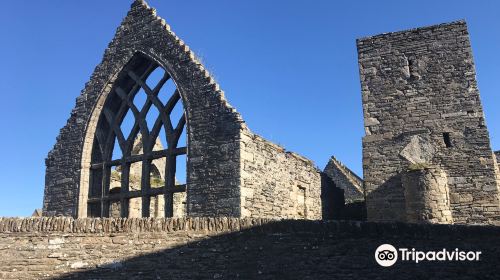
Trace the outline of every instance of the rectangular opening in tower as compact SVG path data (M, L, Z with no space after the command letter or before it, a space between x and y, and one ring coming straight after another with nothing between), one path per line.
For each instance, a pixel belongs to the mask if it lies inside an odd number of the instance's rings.
M452 147L452 143L451 141L450 134L449 132L445 132L444 134L443 132L443 139L446 146L448 148Z

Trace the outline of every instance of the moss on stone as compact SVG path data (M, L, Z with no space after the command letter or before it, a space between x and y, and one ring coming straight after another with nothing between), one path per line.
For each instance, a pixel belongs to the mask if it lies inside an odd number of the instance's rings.
M407 168L407 171L416 171L428 169L430 168L430 164L428 163L422 162L424 163L414 163L410 164Z

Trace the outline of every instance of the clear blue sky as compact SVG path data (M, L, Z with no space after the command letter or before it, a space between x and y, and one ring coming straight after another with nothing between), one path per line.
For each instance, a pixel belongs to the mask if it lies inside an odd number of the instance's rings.
M322 169L333 154L361 176L361 139L363 135L362 111L355 38L462 19L468 20L483 105L494 150L500 149L500 96L498 90L500 73L500 1L295 1L287 0L229 1L166 1L152 0L148 1L203 61L219 82L231 104L236 107L253 131L313 160ZM0 72L0 117L2 157L0 161L0 216L30 215L35 208L41 207L44 187L45 157L54 144L59 130L65 124L76 98L101 58L104 50L130 6L130 1L36 1L2 1L0 11L0 50L2 54Z

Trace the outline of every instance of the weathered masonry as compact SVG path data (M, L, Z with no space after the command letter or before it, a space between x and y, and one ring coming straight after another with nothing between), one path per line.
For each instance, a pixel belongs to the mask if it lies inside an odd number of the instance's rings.
M363 180L352 171L333 156L332 156L329 161L324 170L324 173L332 179L336 186L344 191L345 202L350 203L364 201Z
M366 209L363 184L363 180L346 166L333 156L332 156L323 171L325 177L327 177L332 180L335 185L335 187L328 189L326 187L327 183L323 183L322 187L323 191L322 195L324 203L323 217L326 219L338 218L343 219L362 220L366 220ZM336 199L342 194L334 194L338 190L343 192L344 201Z
M466 24L463 20L451 23L364 38L357 40L361 81L365 131L366 135L363 139L363 167L368 219L373 221L390 220L403 221L457 223L500 223L499 189L500 183L498 165L491 148L476 80L474 64Z
M79 97L66 125L61 131L56 143L46 160L46 181L43 209L44 216L62 215L77 217L140 217L211 216L320 219L322 206L320 198L321 186L321 174L311 161L284 149L256 135L249 130L239 114L227 102L222 91L186 44L171 31L169 26L144 1L135 1L105 52L102 61L97 67ZM181 167L185 167L185 174L180 174Z
M498 279L500 236L500 227L480 226L358 222L346 221L274 220L254 218L131 218L127 219L101 218L73 219L69 217L46 217L42 218L0 218L0 279L30 280L35 279L258 279L424 279L430 274L441 279ZM416 265L412 262L399 262L389 269L381 267L374 261L373 252L381 244L381 240L389 240L396 246L431 250L454 249L482 251L480 261L420 262Z
M67 124L62 129L55 145L46 159L46 181L42 215L50 216L134 218L145 217L210 217L320 219L368 219L372 221L402 221L420 223L500 224L500 172L497 158L491 148L476 80L473 60L466 24L462 21L363 38L357 41L366 137L363 138L363 180L332 156L323 173L309 160L266 140L250 131L240 114L228 103L221 89L189 48L144 1L136 0L106 50L102 59L78 98Z

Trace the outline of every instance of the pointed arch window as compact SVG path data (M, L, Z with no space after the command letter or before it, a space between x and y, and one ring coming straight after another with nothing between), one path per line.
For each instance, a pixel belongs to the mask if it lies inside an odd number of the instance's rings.
M97 124L92 151L87 213L91 217L110 217L110 207L116 210L119 203L120 217L150 217L151 198L164 197L164 217L172 217L174 209L173 202L174 193L186 192L186 185L178 183L176 179L177 157L187 154L187 147L179 143L186 140L181 138L186 132L186 117L180 94L168 73L156 63L141 54L137 54L120 73L105 102ZM175 110L180 112L175 117Z

